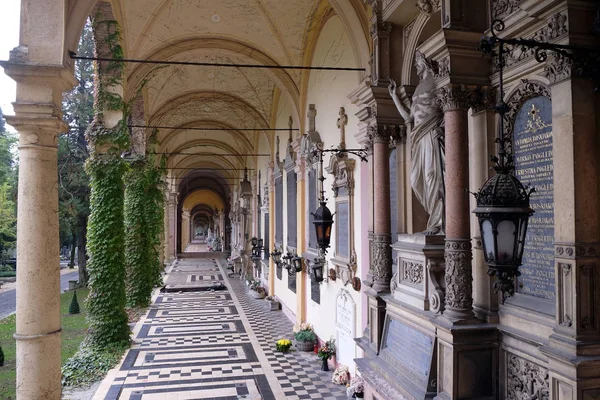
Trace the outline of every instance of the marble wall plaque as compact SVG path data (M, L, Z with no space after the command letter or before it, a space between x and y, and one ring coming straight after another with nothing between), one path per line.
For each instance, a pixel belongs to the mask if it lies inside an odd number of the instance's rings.
M319 283L315 281L311 275L310 283L311 287L310 286L311 294L311 298L315 303L320 304L320 287Z
M297 278L296 277L296 273L295 273L290 276L288 273L288 288L294 293L296 293L296 282ZM287 270L286 271L287 273Z
M341 289L336 299L336 317L337 339L336 338L337 347L336 358L338 362L347 366L353 366L353 360L356 356L356 345L354 341L355 335L356 313L356 306L355 302L348 291Z
M308 173L308 217L309 223L307 227L309 234L308 247L312 249L317 249L317 242L316 231L314 227L314 218L312 214L316 211L318 207L317 202L317 186L316 169L310 169Z
M349 204L346 200L342 202L338 202L336 206L336 219L335 223L337 223L336 236L336 254L348 258L349 256L349 237L350 233L349 222Z
M430 373L434 347L434 338L402 322L392 318L389 318L384 334L382 349L381 354L387 362L391 364L406 375L427 381Z
M552 150L553 139L552 130L552 107L551 100L543 96L539 96L526 101L518 112L515 120L513 138L513 149L515 161L515 176L525 185L529 184L537 190L531 196L530 203L535 212L530 218L527 233L523 258L523 264L520 269L522 274L518 279L518 292L551 300L555 299L554 248L554 203L553 192L554 188Z
M296 181L297 179L297 175L293 170L288 172L286 177L287 195L287 245L291 247L297 247L297 185Z
M275 242L279 244L283 244L283 186L282 177L275 178Z

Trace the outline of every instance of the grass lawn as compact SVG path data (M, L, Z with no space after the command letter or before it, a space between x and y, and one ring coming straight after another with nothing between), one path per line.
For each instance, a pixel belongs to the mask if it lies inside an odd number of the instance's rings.
M69 315L68 311L72 296L72 292L68 292L61 295L61 314L62 336L62 363L64 364L77 350L86 333L87 325L85 319L87 312L84 301L88 294L88 289L78 289L77 296L79 301L81 313L76 315ZM16 400L15 389L16 370L15 372L16 345L12 335L15 331L15 314L0 321L0 345L2 346L5 356L5 363L3 367L0 367L0 399L7 400Z

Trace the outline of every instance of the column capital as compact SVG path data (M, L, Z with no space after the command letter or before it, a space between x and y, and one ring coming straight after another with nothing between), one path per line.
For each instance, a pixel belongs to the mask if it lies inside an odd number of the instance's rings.
M483 111L491 111L495 110L497 92L494 88L487 86L483 87L478 87L474 90L471 107L473 108L473 113L477 113Z
M472 105L475 99L475 92L474 88L471 88L464 85L453 85L451 84L440 88L437 99L444 112L459 110L468 110Z
M376 123L369 126L368 130L369 140L373 143L381 143L390 144L393 140L397 142L404 139L403 134L405 137L406 131L402 129L400 125L382 124Z

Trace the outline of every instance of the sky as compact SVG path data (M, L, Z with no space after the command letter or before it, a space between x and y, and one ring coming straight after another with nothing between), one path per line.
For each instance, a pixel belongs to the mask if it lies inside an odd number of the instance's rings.
M0 60L8 60L9 55L9 51L18 45L20 18L20 4L21 0L0 0L1 4L0 21ZM4 114L10 115L13 114L12 102L15 101L16 86L14 81L4 74L4 70L0 66L0 107Z

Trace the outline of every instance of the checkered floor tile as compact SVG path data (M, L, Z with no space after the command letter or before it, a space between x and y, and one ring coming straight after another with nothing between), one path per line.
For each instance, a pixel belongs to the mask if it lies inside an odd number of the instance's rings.
M316 399L340 400L346 399L344 387L330 383L332 372L320 372L320 362L314 354L296 351L284 354L274 352L274 342L281 337L293 337L292 324L282 312L270 311L267 302L250 297L246 285L237 278L227 278L223 271L224 263L210 258L187 258L179 261L170 274L170 281L185 283L186 287L203 279L188 279L189 276L208 276L227 285L227 290L171 292L160 294L153 304L119 370L109 383L108 392L95 396L104 400L123 399L139 400L160 399L200 399L223 400L254 399L275 400Z

